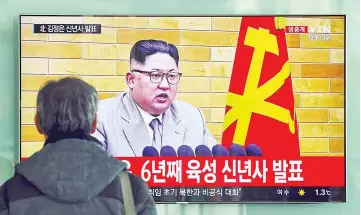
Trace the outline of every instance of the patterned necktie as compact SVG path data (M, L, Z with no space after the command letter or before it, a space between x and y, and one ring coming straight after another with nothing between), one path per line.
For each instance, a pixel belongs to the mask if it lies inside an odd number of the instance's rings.
M153 131L153 135L152 146L154 147L159 151L161 148L162 147L161 136L160 125L159 127L160 122L158 118L154 118L150 123L150 127L151 127Z

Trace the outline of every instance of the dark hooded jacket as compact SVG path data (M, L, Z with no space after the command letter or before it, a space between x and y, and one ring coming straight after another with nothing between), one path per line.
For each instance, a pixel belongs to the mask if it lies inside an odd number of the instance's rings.
M0 191L0 215L108 215L125 215L124 209L121 185L119 175L121 171L126 171L126 164L114 158L101 148L99 143L95 138L81 132L74 132L70 133L59 133L49 136L42 149L26 160L17 165L15 169L15 175L1 186ZM136 209L138 215L155 215L156 211L153 199L145 182L140 178L128 172L134 197L134 202Z

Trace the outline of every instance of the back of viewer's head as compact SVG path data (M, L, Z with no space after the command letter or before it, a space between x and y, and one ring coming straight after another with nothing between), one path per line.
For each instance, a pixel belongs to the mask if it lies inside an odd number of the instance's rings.
M95 120L98 102L98 95L96 89L87 83L79 79L70 77L66 77L57 81L48 81L40 90L37 97L37 102L36 106L37 110L38 130L48 136L51 132L58 131L67 132L80 131L78 130L91 134L94 124L96 124Z

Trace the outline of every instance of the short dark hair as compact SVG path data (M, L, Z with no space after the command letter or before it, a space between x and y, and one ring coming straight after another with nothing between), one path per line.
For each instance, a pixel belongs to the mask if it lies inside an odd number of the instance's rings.
M130 61L133 59L142 64L144 64L146 60L146 58L154 54L158 53L162 53L169 54L175 61L177 66L178 66L179 58L178 50L174 45L161 40L158 40L150 39L148 40L140 40L135 43L132 48L130 52Z
M98 95L96 89L91 85L80 79L72 77L66 77L59 80L53 80L46 83L39 91L37 97L37 113L40 119L40 128L48 135L52 132L70 132L80 130L87 133L90 133L92 124L97 110L98 100Z

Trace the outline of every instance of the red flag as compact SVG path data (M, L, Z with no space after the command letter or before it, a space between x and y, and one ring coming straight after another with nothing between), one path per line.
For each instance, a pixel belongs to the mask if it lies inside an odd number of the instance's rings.
M263 156L268 156L289 157L300 156L297 121L295 115L295 106L287 47L284 29L285 22L284 18L266 17L243 17L240 29L231 79L226 101L226 108L223 127L222 145L228 148L232 144L239 144L245 146L252 143L258 145L262 151Z

